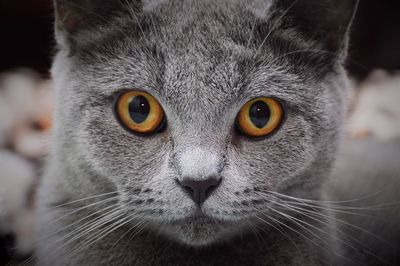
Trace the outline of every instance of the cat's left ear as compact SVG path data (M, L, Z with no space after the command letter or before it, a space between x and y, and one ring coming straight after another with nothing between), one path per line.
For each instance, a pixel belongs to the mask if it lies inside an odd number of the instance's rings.
M286 21L301 32L306 38L314 40L323 45L325 49L333 53L340 54L344 57L347 51L349 30L355 15L358 6L359 0L275 0L274 4Z
M62 42L79 42L79 39L84 39L85 37L94 33L103 27L111 23L116 16L128 13L139 13L142 7L141 0L54 0L55 14L56 19L55 24L56 32L58 41L63 40Z

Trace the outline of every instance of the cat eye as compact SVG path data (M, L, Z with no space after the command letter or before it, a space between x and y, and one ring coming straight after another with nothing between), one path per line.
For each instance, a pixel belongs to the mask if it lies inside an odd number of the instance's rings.
M277 130L281 124L283 120L284 114L282 106L278 101L272 98L262 97L251 100L246 103L241 109L237 117L236 123L238 128L240 132L252 138L262 137L270 134Z
M136 133L145 134L160 132L166 123L164 111L158 101L151 95L142 91L126 91L121 93L116 101L115 110L117 117L121 124L128 129Z

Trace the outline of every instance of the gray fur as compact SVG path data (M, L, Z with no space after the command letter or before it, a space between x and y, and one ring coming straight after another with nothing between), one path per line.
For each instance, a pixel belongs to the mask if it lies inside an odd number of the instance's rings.
M88 0L77 5L76 1L58 0L56 30L59 49L52 68L56 89L56 107L53 149L40 192L39 240L38 259L40 265L326 265L345 259L335 236L333 220L325 217L322 223L282 208L284 201L276 192L295 197L317 200L321 199L321 186L326 180L335 157L347 103L348 81L343 65L346 52L348 30L357 1L304 0L286 1L171 0L142 2L126 1L123 5L116 1L103 6L101 1ZM114 117L113 102L117 93L124 89L146 90L158 99L165 111L168 122L166 132L148 137L138 136L123 129ZM236 115L245 102L259 96L274 97L284 102L286 113L285 123L277 133L265 139L251 140L237 133L234 128ZM122 217L135 217L130 221L75 255L74 251L89 238L101 233L100 228L72 241L66 240L84 222L71 224L107 206L121 210ZM210 175L219 175L223 182L203 204L202 211L211 218L194 218L196 206L176 182L187 175L199 180ZM68 214L73 211L111 195L63 205L68 202L117 190L118 199ZM129 230L136 224L141 231L130 240ZM311 20L302 4L316 12ZM295 219L278 214L276 210L289 212ZM320 213L331 215L321 208ZM307 227L299 220L309 223Z

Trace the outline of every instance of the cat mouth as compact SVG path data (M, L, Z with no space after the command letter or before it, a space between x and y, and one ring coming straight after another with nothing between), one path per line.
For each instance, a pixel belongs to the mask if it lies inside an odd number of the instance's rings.
M199 225L197 226L214 224L219 224L223 223L222 221L217 218L205 213L204 212L201 208L196 208L196 210L192 212L194 213L189 214L185 217L176 220L171 223L174 225L190 224L194 226Z
M185 244L191 246L206 246L219 241L233 235L238 230L237 224L219 218L206 213L200 209L196 210L186 216L172 221L169 225L169 235L172 231L172 237Z

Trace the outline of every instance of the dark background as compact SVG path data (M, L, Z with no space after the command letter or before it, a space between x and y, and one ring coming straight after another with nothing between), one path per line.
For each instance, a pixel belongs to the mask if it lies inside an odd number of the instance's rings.
M54 45L53 38L53 19L52 0L0 0L0 71L18 67L30 67L36 69L46 77L48 74ZM380 68L389 69L400 69L400 0L361 0L359 11L354 24L349 63L349 68L352 74L361 78L366 76L371 69Z

